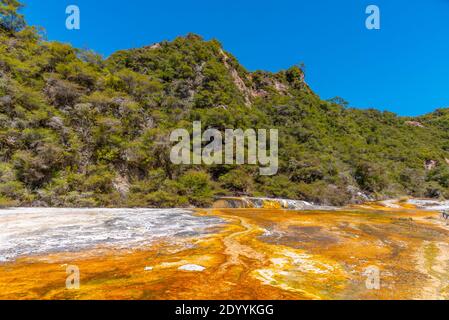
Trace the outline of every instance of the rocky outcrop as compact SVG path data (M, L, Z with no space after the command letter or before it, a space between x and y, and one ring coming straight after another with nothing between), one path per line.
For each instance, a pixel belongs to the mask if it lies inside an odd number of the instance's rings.
M230 73L236 86L243 94L245 101L245 105L250 107L251 103L251 99L254 95L251 90L247 87L245 83L238 73L236 69L231 66L230 66L228 62L229 58L224 51L220 49L220 54L221 54L223 58L223 62Z
M424 128L425 126L421 123L417 121L406 121L405 124L410 126Z
M438 161L434 160L426 160L424 164L425 169L429 171L433 169L438 165Z
M113 182L113 185L116 190L123 196L126 196L128 193L130 188L130 184L126 176L124 176L118 175Z
M229 56L222 50L220 48L220 53L223 59L223 62L225 66L229 71L234 83L239 90L243 94L246 106L251 106L253 98L261 97L265 97L269 95L269 92L261 88L254 84L250 87L248 87L244 80L236 69L230 65L228 61L230 60ZM274 78L267 75L264 80L264 87L270 87L279 93L284 95L288 95L290 87L286 84ZM254 82L253 80L254 74L248 74L247 77L250 82ZM301 75L300 81L304 83L304 75Z

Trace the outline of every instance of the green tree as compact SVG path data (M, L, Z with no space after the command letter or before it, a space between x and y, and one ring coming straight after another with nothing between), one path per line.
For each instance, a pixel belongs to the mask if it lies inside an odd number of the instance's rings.
M19 31L24 28L26 24L23 15L19 14L18 10L22 8L23 6L19 1L15 0L0 0L0 28L5 30L9 32L15 32Z

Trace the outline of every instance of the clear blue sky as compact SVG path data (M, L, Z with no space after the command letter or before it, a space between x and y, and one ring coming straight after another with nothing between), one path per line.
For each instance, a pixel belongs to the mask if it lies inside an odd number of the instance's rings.
M249 71L258 69L277 71L301 62L305 62L307 75L306 79L316 93L326 99L339 95L349 101L351 106L365 108L369 107L396 112L402 115L416 115L426 113L440 107L449 107L449 0L374 0L370 1L354 0L229 0L225 1L205 0L131 0L127 1L111 0L22 0L26 5L24 12L30 24L46 28L48 39L72 43L75 47L92 49L106 56L117 50L142 46L194 32L208 39L215 38L221 42L226 50L232 52ZM70 31L65 28L65 7L71 4L79 5L81 12L81 31ZM371 4L379 5L381 12L381 30L366 30L365 25L365 8Z

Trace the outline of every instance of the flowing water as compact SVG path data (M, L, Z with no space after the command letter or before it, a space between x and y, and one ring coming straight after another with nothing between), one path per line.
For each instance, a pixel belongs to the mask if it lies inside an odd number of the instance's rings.
M188 236L200 236L207 233L208 228L216 226L222 223L221 219L215 217L195 216L192 211L177 209L92 209L16 208L14 209L0 210L0 262L10 261L22 256L39 255L55 252L74 252L89 249L99 245L110 245L116 248L133 248L148 245L159 239Z
M223 198L217 204L218 208L203 210L159 209L54 209L40 208L0 210L0 299L263 299L449 299L449 223L437 210L447 209L449 203L424 200L401 201L392 200L338 208L317 207L308 203L278 199L244 198ZM79 267L81 285L79 290L67 290L66 283L68 265ZM367 270L378 270L380 288L373 290L367 286Z

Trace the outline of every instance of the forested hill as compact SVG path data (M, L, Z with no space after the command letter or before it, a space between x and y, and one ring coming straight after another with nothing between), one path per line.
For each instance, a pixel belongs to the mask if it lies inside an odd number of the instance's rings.
M442 197L449 196L449 110L443 109L419 118L405 118L386 111L349 109L342 100L323 101L306 85L302 68L298 66L276 73L260 71L249 72L215 40L207 41L194 34L139 49L120 51L105 60L91 52L81 51L62 43L44 41L33 28L21 26L12 30L0 26L0 205L89 206L137 206L166 207L209 206L216 195L246 195L300 199L335 205L375 198L410 196ZM193 120L201 120L204 128L277 128L279 132L279 170L276 176L260 176L258 166L207 165L175 165L171 163L169 135L174 128L191 128Z

